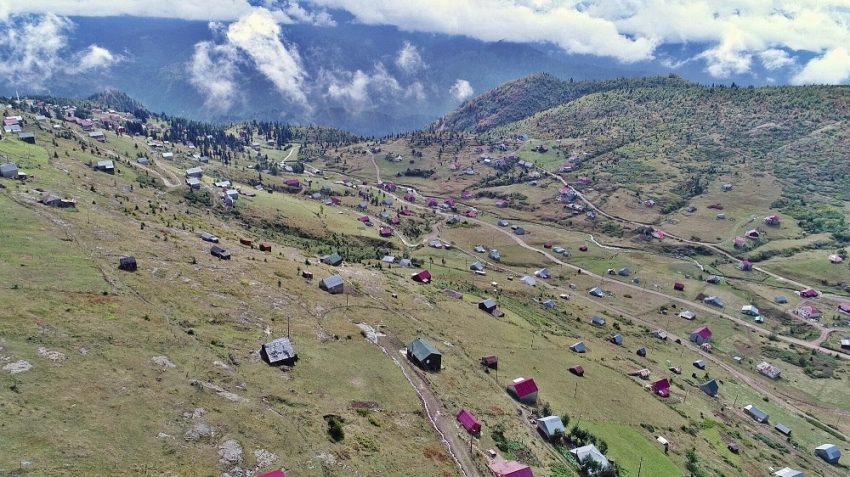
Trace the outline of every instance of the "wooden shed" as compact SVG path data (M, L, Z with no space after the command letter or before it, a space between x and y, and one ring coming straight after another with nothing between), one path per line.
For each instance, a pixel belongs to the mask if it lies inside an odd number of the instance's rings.
M260 250L264 252L271 252L272 250L272 245L269 243L262 243L260 246Z
M121 258L119 264L119 269L126 271L137 271L137 262L135 258L131 256L129 257Z
M244 238L240 238L240 244L248 246L252 246L252 242L253 243L251 239Z
M486 356L481 358L481 364L486 367L492 369L498 369L498 359L496 355Z

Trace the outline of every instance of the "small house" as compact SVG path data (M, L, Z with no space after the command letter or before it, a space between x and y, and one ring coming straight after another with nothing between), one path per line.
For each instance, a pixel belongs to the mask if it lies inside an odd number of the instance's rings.
M422 338L417 338L407 346L407 356L410 361L424 370L429 371L439 371L441 367L441 363L442 353L427 340Z
M186 185L192 189L200 189L201 185L201 183L199 179L194 177L190 177L185 180ZM230 199L232 202L232 197L226 195L226 199Z
M732 189L732 187L733 187L731 183L726 183L722 185L722 190L724 191L728 191Z
M601 298L605 298L605 293L598 287L593 287L589 292L589 294L595 297Z
M109 160L104 161L98 161L96 165L97 170L111 174L115 174L115 169L113 161Z
M481 262L477 261L470 266L470 270L475 271L482 271L484 270L484 266Z
M773 473L773 477L804 477L804 474L800 471L786 467Z
M768 422L769 416L768 414L756 407L752 405L748 405L744 407L744 412L758 422L763 423Z
M395 258L394 256L386 255L388 256L384 256L381 260L382 263L388 264L392 264L395 262Z
M252 247L253 242L251 239L243 238L239 238L240 244Z
M393 234L393 229L388 227L381 227L379 230L379 235L382 237L391 237Z
M834 465L838 464L838 462L841 456L841 452L837 446L833 444L824 444L815 448L815 454L822 459L830 464Z
M520 283L522 283L529 286L536 286L536 280L530 276L525 276L520 279Z
M618 345L622 345L624 340L622 335L618 334L614 336L609 340L609 341L614 344Z
M704 361L702 360L697 360L693 362L693 365L697 368L702 370L705 369L706 365Z
M727 449L731 452L735 454L738 454L739 452L739 448L738 444L733 442L734 443L730 443L727 445Z
M748 231L745 234L746 237L752 240L759 240L760 236L760 232L756 229L752 229Z
M415 203L416 200L414 195L410 194L408 194L404 196L404 200L411 203Z
M708 395L715 398L719 390L719 386L717 380L710 380L700 385L700 389Z
M846 314L850 314L850 303L844 302L842 302L837 305L837 312L840 313Z
M483 301L478 304L479 309L484 311L495 316L496 312L498 312L498 306L497 301L491 298Z
M757 370L762 374L773 379L778 379L781 373L780 369L766 362L763 362L757 365Z
M498 223L499 226L502 227L506 227L510 225L508 221L506 220L500 220Z
M535 276L542 279L547 279L551 278L551 273L548 269L544 268L535 272Z
M495 477L534 477L531 468L524 464L511 460L513 461L500 461L489 464L488 467Z
M719 213L716 215L716 219L719 220L724 220L725 218L725 213Z
M342 264L343 260L341 256L337 253L333 253L335 254L328 255L321 258L322 263L333 266L338 266Z
M474 250L477 253L484 253L486 252L486 248L480 245L479 245L475 247Z
M583 377L584 373L584 368L580 365L574 365L569 368L569 371L573 374L580 377Z
M544 301L543 305L547 308L550 309L554 309L556 306L555 301L551 299Z
M538 388L533 379L517 378L512 383L507 386L507 390L513 397L522 402L531 403L537 403Z
M368 203L365 201L363 201L359 203L357 207L360 210L366 210L368 207Z
M716 296L714 296L704 297L703 302L710 305L715 306L719 308L723 308L725 306L723 301L721 300Z
M577 461L581 462L587 459L591 459L597 463L602 468L608 467L611 464L601 451L593 444L589 444L584 446L573 449L569 451L575 457Z
M306 270L302 270L301 274L303 278L307 279L308 280L312 280L314 277L314 275L312 271Z
M690 340L698 345L710 342L712 334L710 330L706 327L702 327L693 331L690 335Z
M460 222L461 219L460 219L459 215L455 215L448 219L447 218L446 224L449 225L453 225Z
M628 277L630 274L630 270L627 268L622 268L616 273L620 276Z
M684 284L678 282L674 284L674 290L681 291L685 290L684 289Z
M516 227L518 228L514 230L515 235L525 235L526 233L525 229L521 227Z
M746 305L742 307L741 312L742 313L746 315L753 316L758 316L759 314L759 309L752 305Z
M693 320L696 318L696 314L691 311L682 311L679 315L679 317L689 320Z
M787 297L785 296L778 296L773 300L778 304L787 304L788 302Z
M819 296L819 293L813 289L810 288L800 292L800 296L804 298L815 298Z
M776 423L775 430L786 436L790 436L792 432L791 429L784 425L780 423Z
M820 310L812 306L804 305L798 309L797 314L805 318L809 319L818 320L821 318L822 314Z
M340 294L344 292L344 281L340 275L333 275L333 276L322 279L319 284L319 288L331 294Z
M18 139L24 142L32 144L35 144L35 136L33 132L19 132L18 135Z
M406 268L408 268L412 267L412 261L409 259L401 259L399 262L399 266Z
M209 233L200 233L200 238L204 241L214 243L218 243L220 239L216 236Z
M835 254L831 254L828 258L831 264L838 264L842 263L844 259L841 255Z
M171 152L165 152L161 154L162 158L166 160L173 160L174 156L175 155Z
M640 347L636 352L637 355L641 357L646 357L647 353L647 351L645 347Z
M437 240L434 240L429 243L430 248L441 249L443 248L443 245L441 241Z
M560 417L555 415L539 418L537 421L537 429L543 436L550 440L551 440L557 431L560 431L563 435L566 431L564 425Z
M213 246L210 251L211 255L220 259L227 260L231 260L231 253L227 250L217 246Z
M89 138L93 139L99 142L105 142L105 136L103 132L101 131L92 131L94 132L89 132Z
M740 262L738 266L738 269L742 271L751 271L753 268L753 263L749 261L745 260L741 262Z
M297 179L289 179L284 181L284 185L290 190L297 190L301 188L301 184L299 180Z
M486 367L490 369L498 369L498 357L494 355L489 355L491 356L486 356L481 358L481 364Z
M119 262L119 269L126 271L137 271L137 262L135 258L131 256L129 257L121 258Z
M148 165L149 163L149 162L148 158L144 157L139 157L141 158L137 158L137 163L141 165Z
M195 167L193 168L187 169L185 172L185 176L188 177L192 177L199 178L201 177L203 173L203 169L199 167Z
M4 164L0 165L0 175L4 178L8 178L15 179L18 175L18 168L16 164L12 163L8 164Z
M260 246L260 251L265 252L271 252L272 250L272 245L269 243L262 243Z
M500 261L501 255L500 257L500 252L497 250L491 250L491 251L488 256L491 259L496 261Z
M655 382L650 385L650 389L653 393L665 398L670 396L670 381L666 378L664 378Z
M778 215L770 215L772 216L765 217L764 221L765 225L772 226L778 226L780 223L780 219Z
M653 337L659 339L663 340L667 340L668 336L666 332L666 331L659 329L653 331Z
M270 365L275 366L282 366L280 365L290 366L294 365L298 358L297 354L294 350L289 338L281 337L263 345L260 351L261 358Z
M427 284L431 282L432 278L431 274L428 270L424 270L417 273L412 274L411 278L415 281L421 283Z
M716 285L721 283L721 279L719 276L713 275L706 279L706 282L710 284L714 284Z
M580 341L570 346L569 349L574 352L579 353L585 353L586 351L586 347L584 343Z
M742 236L736 236L733 242L733 246L736 248L741 248L745 246L746 244L746 238Z
M464 428L470 435L479 435L481 432L481 424L467 409L463 409L457 414L456 418Z
M604 326L607 322L602 318L598 316L593 316L591 322L592 325L597 326Z

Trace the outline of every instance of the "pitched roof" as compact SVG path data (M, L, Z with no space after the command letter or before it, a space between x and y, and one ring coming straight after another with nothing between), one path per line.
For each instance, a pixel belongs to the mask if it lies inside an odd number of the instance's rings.
M696 334L703 338L704 339L710 338L712 336L712 332L706 327L702 327L693 331L692 334Z
M514 461L503 461L501 462L493 463L488 466L495 475L497 477L534 477L531 469L527 465Z
M480 304L489 309L497 307L497 301L491 298L483 301Z
M586 347L584 343L580 341L576 343L571 346L570 347L571 350L578 353L583 353L586 351Z
M467 431L467 432L474 433L480 432L481 428L481 424L467 409L463 409L457 414L456 418Z
M432 277L431 276L430 272L428 270L424 270L417 273L412 274L412 279L426 283L430 282Z
M578 461L582 461L588 457L602 465L604 467L610 465L608 460L596 446L592 444L587 445L570 450L570 452L575 456Z
M263 345L263 347L271 363L295 357L297 356L289 339L284 337L283 338L279 338Z
M518 397L521 399L534 393L538 392L538 388L536 384L533 379L527 379L519 378L519 380L515 380L512 384L508 385L513 388L516 392Z
M276 470L271 472L260 475L257 477L286 477L283 471L281 470Z
M563 433L566 431L562 421L560 417L555 415L550 416L538 419L538 428L544 431L545 434L550 437L555 433L555 431L560 429Z
M437 355L441 356L441 352L431 343L427 340L422 338L417 338L407 346L408 351L419 361L423 361L431 355Z
M719 386L716 380L711 380L704 383L700 386L700 389L712 396L716 395L719 390Z
M332 275L334 276L323 278L322 283L325 287L329 289L340 285L344 285L344 279L339 275Z

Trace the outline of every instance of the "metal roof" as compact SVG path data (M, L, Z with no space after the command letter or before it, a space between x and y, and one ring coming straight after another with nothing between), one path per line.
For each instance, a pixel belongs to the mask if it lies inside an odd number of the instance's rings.
M339 285L343 285L344 281L340 275L333 275L335 276L328 277L322 280L322 282L326 288L330 289Z
M263 347L269 359L270 363L273 363L291 358L298 357L294 350L290 341L288 338L279 338L263 345Z
M432 344L428 340L421 338L417 338L407 346L408 351L419 361L422 362L432 355L437 355L441 356L441 352Z

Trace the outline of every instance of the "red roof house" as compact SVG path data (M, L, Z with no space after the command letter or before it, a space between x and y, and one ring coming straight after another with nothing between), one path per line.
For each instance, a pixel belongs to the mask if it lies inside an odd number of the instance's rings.
M650 388L652 392L662 397L670 397L670 384L668 379L664 378L651 384Z
M494 204L499 208L503 208L507 207L507 201L500 199Z
M810 288L800 292L800 296L806 298L815 298L820 295L819 294L818 292L813 289Z
M453 198L446 198L444 202L445 205L451 208L454 208L455 206L455 202Z
M489 464L489 468L495 477L534 477L532 470L528 466L515 461L502 461Z
M297 189L302 187L299 180L297 179L290 179L285 181L284 180L284 184L288 187Z
M286 477L283 471L281 470L278 470L260 475L257 477Z
M368 223L372 221L371 220L369 216L361 216L358 220L364 223Z
M583 252L584 252L588 251L588 247L586 246L582 246L578 249Z
M481 433L481 424L467 409L462 409L456 417L461 424L467 431L468 433L473 435L477 435Z
M439 201L435 198L427 198L426 201L426 206L429 207L434 207L438 206Z
M518 378L508 385L508 391L521 401L529 401L536 402L537 398L538 388L533 379Z
M395 217L391 219L391 223L394 225L399 225L401 221L398 217Z
M734 240L734 247L739 248L743 247L746 243L746 239L742 236L737 236Z
M402 216L403 215L405 216L409 216L413 213L408 209L406 208L401 211Z
M415 196L412 195L412 194L408 194L404 196L404 200L410 202L415 202Z
M822 315L821 311L814 307L806 305L799 308L798 314L806 318L813 319L820 319Z
M780 221L780 219L778 215L772 215L770 216L765 218L764 221L766 225L774 226L779 225Z
M465 190L463 191L462 192L461 197L464 199L468 199L472 197L472 195L470 191Z
M393 232L392 228L386 227L382 227L379 231L379 235L382 237L387 237L392 236Z
M383 184L383 189L387 191L392 192L396 191L397 187L394 183L390 182L388 182Z
M684 284L678 282L674 284L674 289L678 291L683 291L684 289Z
M850 314L850 303L845 303L843 302L838 304L837 311L840 313Z
M417 273L412 274L412 280L423 283L430 283L432 277L428 270L424 270Z
M582 366L580 365L574 365L569 368L569 371L575 375L580 377L584 375L584 371Z
M701 345L710 341L712 333L707 327L701 327L692 332L690 336L690 341L694 342L699 345Z
M482 365L492 369L498 369L498 357L494 355L490 355L481 358L481 363Z

